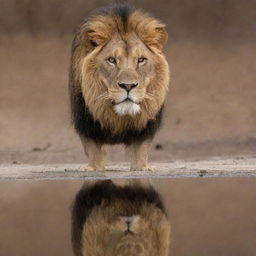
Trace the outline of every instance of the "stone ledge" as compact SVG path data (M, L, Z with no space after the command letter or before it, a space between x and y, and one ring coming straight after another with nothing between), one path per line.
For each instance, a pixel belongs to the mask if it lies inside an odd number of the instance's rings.
M131 178L144 178L148 177L155 178L179 178L202 177L245 177L256 176L256 158L240 157L239 158L219 159L213 159L197 161L180 161L165 163L151 163L155 170L153 171L129 172L129 163L115 163L107 166L108 171L101 172L97 171L93 172L78 171L82 164L67 164L45 165L24 165L16 164L10 165L0 164L0 181L7 180L34 179L32 180L74 180L97 179Z

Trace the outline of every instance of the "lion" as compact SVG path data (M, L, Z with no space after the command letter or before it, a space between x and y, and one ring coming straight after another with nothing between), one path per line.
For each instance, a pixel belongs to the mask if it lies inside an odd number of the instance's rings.
M154 190L152 186L142 185L137 182L123 186L116 185L110 180L96 182L91 184L85 184L78 193L75 198L72 212L72 243L73 251L75 256L135 256L168 256L170 238L170 226L163 203L158 193Z
M89 159L88 165L84 170L105 170L105 145L112 144L124 144L131 156L131 170L152 170L148 163L148 152L153 138L161 123L163 108L169 84L169 69L167 61L162 51L168 37L164 24L143 11L126 5L118 5L101 9L92 14L82 25L77 28L73 42L69 84L72 118L75 129L79 135L85 152Z

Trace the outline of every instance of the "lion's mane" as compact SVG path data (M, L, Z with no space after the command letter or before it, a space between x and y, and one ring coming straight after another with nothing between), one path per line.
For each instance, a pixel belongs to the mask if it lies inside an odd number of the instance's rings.
M144 187L140 185L135 185L117 186L110 180L105 180L88 185L84 185L78 193L77 193L72 210L72 242L74 254L77 256L82 256L84 251L86 250L86 255L95 255L96 250L98 255L106 255L105 241L104 236L108 229L104 228L106 223L107 223L116 216L125 216L140 215L147 219L150 224L150 228L154 235L147 238L147 234L143 237L147 239L149 244L154 244L152 248L148 251L146 255L156 255L163 256L167 255L170 239L170 226L164 205L160 196L153 187Z
M141 141L154 136L161 123L163 106L168 87L169 79L169 72L168 65L162 51L161 47L167 39L167 34L164 29L164 24L140 10L135 10L127 5L120 5L106 8L98 11L91 15L82 25L77 28L73 42L69 83L72 117L76 131L81 135L100 143L106 143L110 144L121 143L130 144L134 142ZM128 34L134 31L142 41L154 54L155 77L147 89L154 97L150 99L146 99L141 102L141 112L135 116L119 116L114 112L113 107L109 102L98 100L99 95L103 94L103 87L97 76L95 71L97 68L93 63L83 62L84 58L91 55L97 54L102 48L96 46L109 39L115 30L122 34Z

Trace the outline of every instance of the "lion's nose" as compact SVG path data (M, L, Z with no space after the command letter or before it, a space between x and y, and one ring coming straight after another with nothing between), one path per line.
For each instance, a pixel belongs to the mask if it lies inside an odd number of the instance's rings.
M137 217L133 216L120 216L121 220L126 223L128 231L130 231L132 224L133 223L135 218Z
M130 91L138 85L138 83L129 83L131 84L123 83L118 83L119 87L125 89L128 93Z
M134 218L134 216L122 216L123 221L126 222L126 223L128 226L133 222Z

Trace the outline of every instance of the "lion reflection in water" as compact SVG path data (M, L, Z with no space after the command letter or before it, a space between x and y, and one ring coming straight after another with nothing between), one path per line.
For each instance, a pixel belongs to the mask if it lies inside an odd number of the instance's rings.
M167 256L170 238L170 225L168 221L164 206L158 193L149 185L143 185L138 180L122 186L116 185L110 180L100 181L92 183L86 183L78 193L75 199L72 216L72 235L73 251L76 256L142 256Z

